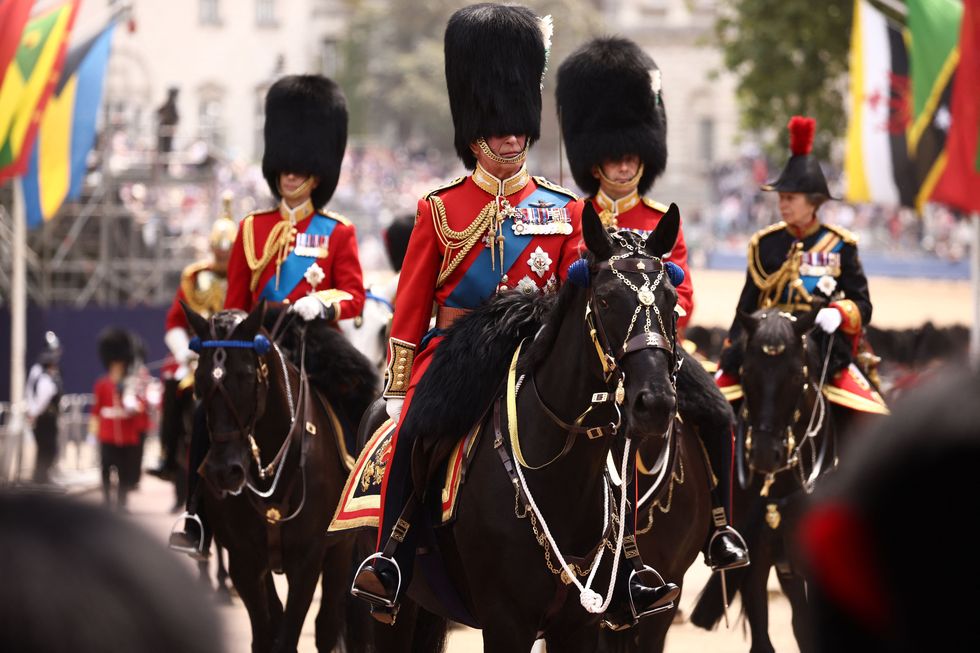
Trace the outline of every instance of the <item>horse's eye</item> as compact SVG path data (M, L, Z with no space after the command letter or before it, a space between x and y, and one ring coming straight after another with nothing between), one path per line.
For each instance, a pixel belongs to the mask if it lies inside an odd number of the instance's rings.
M609 305L608 301L604 298L599 297L597 300L599 306L604 309L608 309Z

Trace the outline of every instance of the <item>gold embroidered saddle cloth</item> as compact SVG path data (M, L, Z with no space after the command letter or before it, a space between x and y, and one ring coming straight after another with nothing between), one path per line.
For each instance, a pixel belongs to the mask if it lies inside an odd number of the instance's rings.
M340 532L360 528L378 528L381 516L381 487L391 454L391 440L396 425L389 419L384 422L370 438L357 459L346 483L328 532ZM438 510L439 523L446 524L455 517L459 492L466 476L466 470L470 461L479 432L479 424L457 443L447 461L444 473L435 475L441 482Z

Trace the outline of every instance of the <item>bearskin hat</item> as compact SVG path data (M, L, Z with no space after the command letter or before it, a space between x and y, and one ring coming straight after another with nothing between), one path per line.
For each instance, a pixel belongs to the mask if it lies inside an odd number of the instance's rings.
M98 342L99 355L104 367L108 369L111 363L120 361L126 363L127 366L133 363L136 355L133 340L128 332L120 328L114 327L108 327L101 332Z
M338 85L328 78L318 75L295 75L281 78L270 88L266 97L264 134L265 146L262 164L263 174L274 196L279 199L278 180L280 173L291 172L316 176L320 181L312 193L311 200L316 208L322 208L331 198L338 182L347 139L348 117L345 97Z
M666 115L659 91L660 73L652 58L634 42L624 38L608 37L596 39L584 45L566 59L559 68L557 77L556 100L562 132L572 173L577 185L589 195L595 195L599 188L599 180L593 176L592 168L606 160L616 160L631 154L639 156L644 166L638 189L644 195L665 168L667 158Z
M407 214L395 219L383 233L383 237L390 263L396 272L400 272L406 255L408 244L414 225L414 214Z
M455 132L454 144L459 157L469 170L476 167L476 159L470 149L470 144L479 138L497 135L526 135L532 142L540 137L541 85L546 63L546 39L550 41L550 34L545 35L550 23L538 18L530 9L521 6L484 3L469 6L455 12L448 22L444 40L446 80Z
M793 116L787 125L790 135L790 147L792 155L778 179L761 186L763 191L793 192L813 194L820 194L832 199L826 180L818 162L811 152L815 133L815 119L801 116Z

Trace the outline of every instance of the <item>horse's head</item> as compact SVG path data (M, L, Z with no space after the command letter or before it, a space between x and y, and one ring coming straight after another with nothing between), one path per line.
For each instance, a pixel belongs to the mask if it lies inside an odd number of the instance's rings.
M221 311L208 320L185 306L183 307L189 323L196 336L191 345L200 355L195 376L196 392L203 402L206 413L211 445L205 465L205 476L217 490L236 494L243 488L253 449L255 424L265 412L270 380L270 373L267 358L271 345L267 337L260 333L265 310L264 302L249 314L236 310Z
M746 448L750 465L761 473L776 473L787 466L795 446L793 428L802 409L808 381L808 365L805 336L813 327L817 310L795 316L775 308L759 310L751 315L738 311L738 318L747 335L743 364L741 370L741 383L744 394L743 418L746 424Z
M672 283L663 257L671 251L679 230L679 212L673 204L653 232L645 238L628 231L609 233L603 228L591 202L587 202L583 214L583 235L585 243L592 256L587 314L592 338L601 354L604 372L622 384L623 416L630 436L638 438L665 432L676 413L676 395L674 383L677 362L675 309L677 294Z

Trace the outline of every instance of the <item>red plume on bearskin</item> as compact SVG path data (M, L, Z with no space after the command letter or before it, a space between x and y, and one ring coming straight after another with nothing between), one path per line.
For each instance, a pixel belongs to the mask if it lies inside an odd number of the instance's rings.
M802 116L793 116L788 123L788 127L790 134L790 146L791 152L795 155L809 154L812 150L815 131L815 119Z

